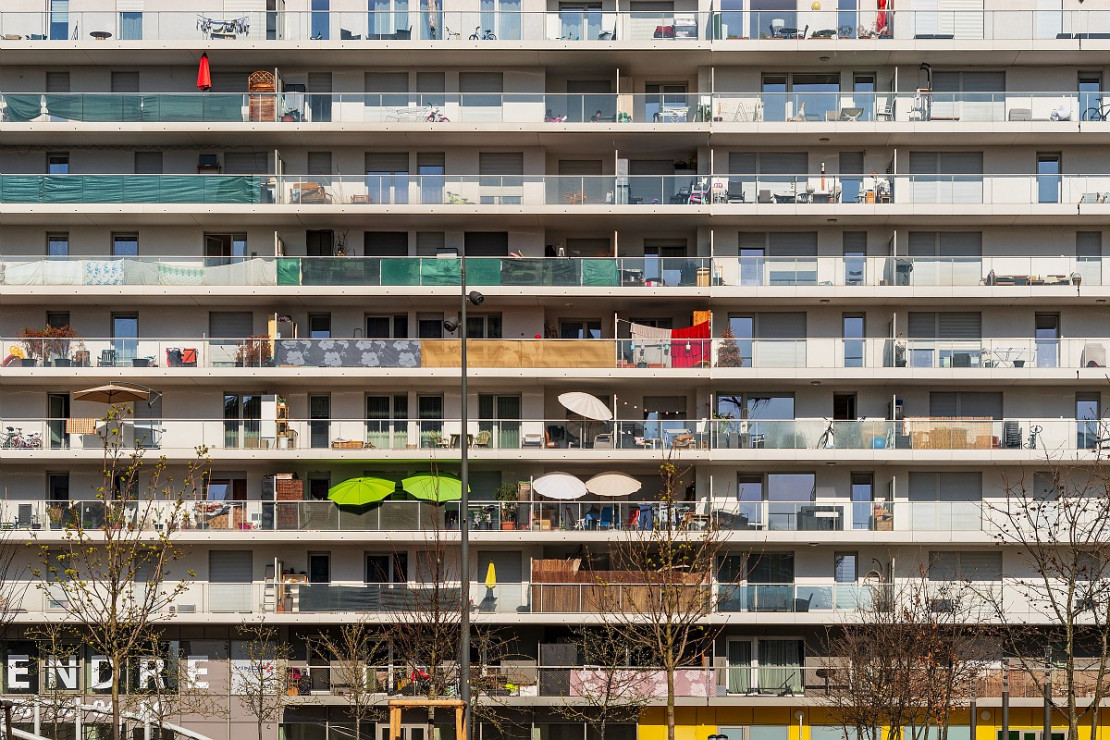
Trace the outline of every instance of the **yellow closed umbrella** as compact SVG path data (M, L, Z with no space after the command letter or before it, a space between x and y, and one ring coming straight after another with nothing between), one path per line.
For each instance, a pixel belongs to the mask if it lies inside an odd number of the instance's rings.
M485 586L489 589L493 589L497 586L496 577L496 571L494 563L491 561L488 566L485 581Z

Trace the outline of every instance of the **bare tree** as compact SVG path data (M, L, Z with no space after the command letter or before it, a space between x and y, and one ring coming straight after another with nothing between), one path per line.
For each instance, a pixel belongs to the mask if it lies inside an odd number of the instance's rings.
M178 533L188 522L188 503L202 488L206 450L198 447L196 460L188 464L180 481L171 475L164 457L148 464L141 448L129 450L124 440L126 412L120 406L112 406L99 433L104 445L101 482L96 488L97 506L86 505L84 512L65 527L60 544L42 544L39 549L40 566L33 570L50 599L56 603L68 620L82 625L84 643L107 659L111 667L112 731L114 740L120 739L121 681L127 662L148 646L158 624L170 618L169 607L187 590L195 573L182 567L176 571L187 551L176 543Z
M372 669L381 663L388 654L388 647L384 640L380 627L372 625L363 616L355 621L341 625L335 634L322 631L310 641L310 646L328 658L330 665L330 684L332 692L341 694L348 703L351 718L355 724L354 733L355 740L361 740L362 723L378 713L379 707L375 695L382 690Z
M823 698L845 730L845 737L875 740L920 740L935 737L945 740L953 710L970 700L988 655L982 628L983 603L967 584L959 581L930 582L925 571L898 583L876 584L868 601L862 602L853 616L829 630L819 671L823 671L826 686Z
M205 682L200 681L191 668L185 656L172 650L171 644L161 640L161 635L153 632L143 654L133 659L134 665L130 699L136 706L137 712L157 727L162 727L168 722L180 723L184 717L200 717L208 719L227 719L230 713L227 703L216 701Z
M292 655L290 645L281 639L278 628L262 621L257 623L245 623L239 626L239 635L241 639L242 658L232 657L232 691L244 711L256 721L258 740L264 740L265 728L282 720L285 707L292 702L287 692L289 685L289 665Z
M665 671L666 679L666 719L668 740L675 738L675 676L680 667L698 664L719 630L707 624L707 618L716 611L720 593L715 587L715 570L718 557L723 551L721 533L715 527L695 528L680 515L678 494L685 491L684 477L690 469L680 470L673 460L665 460L660 467L662 488L655 521L648 527L630 532L613 546L612 571L597 571L594 609L600 612L625 635L633 649L641 651Z
M51 724L54 739L60 738L63 724L72 720L74 709L74 693L79 687L79 663L83 648L78 630L72 625L56 622L45 622L28 628L27 635L34 643L38 654L43 661L45 674L40 680L38 693L33 697L19 702L25 706L38 708L45 721Z
M654 696L651 678L646 670L634 667L633 646L616 624L606 623L598 626L577 628L574 633L581 663L587 667L581 670L579 683L573 697L564 697L564 702L558 711L570 721L588 723L597 731L599 740L605 740L608 725L615 723L632 722L638 718L641 710ZM576 684L572 676L571 685Z
M1101 463L1083 470L1053 463L1049 470L1004 481L1005 499L983 504L997 541L1017 551L1023 569L1006 575L1009 594L998 592L990 600L1007 650L1034 684L1040 681L1052 663L1061 681L1063 697L1045 697L1068 721L1069 737L1078 737L1078 728L1086 721L1097 723L1097 708L1110 691L1110 560L1106 548L1110 538L1110 474Z

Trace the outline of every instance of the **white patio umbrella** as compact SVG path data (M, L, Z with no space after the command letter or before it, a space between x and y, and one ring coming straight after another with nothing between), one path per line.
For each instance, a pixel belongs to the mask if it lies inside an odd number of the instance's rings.
M598 474L589 479L585 484L588 491L597 495L607 497L616 497L627 496L640 490L642 486L641 482L629 475L615 471L611 471Z
M590 394L583 392L568 392L559 395L558 400L566 409L585 418L598 421L607 421L613 419L613 412L601 400Z
M535 492L547 498L559 500L574 500L586 495L588 491L585 483L575 476L564 473L557 472L547 474L533 480L532 485Z

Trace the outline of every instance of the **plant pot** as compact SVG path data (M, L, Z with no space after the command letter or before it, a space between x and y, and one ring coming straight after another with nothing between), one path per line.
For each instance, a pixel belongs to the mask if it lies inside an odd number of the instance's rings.
M501 521L501 531L512 531L516 529L516 525L515 522L507 521Z
M38 365L38 360L33 358L23 358L21 364L24 367L34 367Z
M1023 368L1025 364L1025 360L1014 360L1012 365L1016 368Z
M68 367L72 366L72 361L68 358L55 358L53 361L53 366L58 367Z

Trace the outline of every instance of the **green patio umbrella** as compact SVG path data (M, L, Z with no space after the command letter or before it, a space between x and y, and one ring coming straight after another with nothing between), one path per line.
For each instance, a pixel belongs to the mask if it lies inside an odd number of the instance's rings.
M455 477L443 475L419 474L402 480L402 488L415 498L440 503L448 501L456 501L461 499L461 481Z
M395 492L396 484L392 481L375 477L356 477L339 483L329 489L328 498L338 505L347 506L361 506L380 501Z

